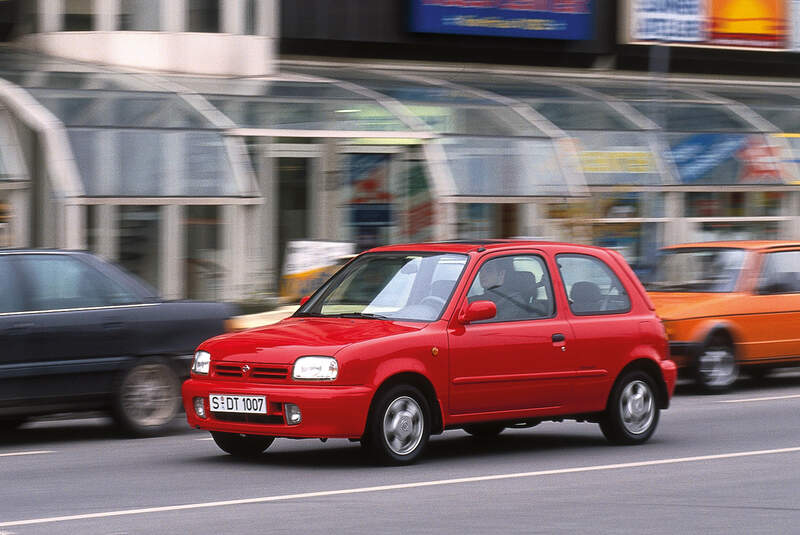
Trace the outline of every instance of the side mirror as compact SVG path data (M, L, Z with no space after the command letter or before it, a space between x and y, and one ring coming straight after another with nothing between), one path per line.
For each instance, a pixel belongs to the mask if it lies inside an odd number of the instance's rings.
M463 324L468 324L472 322L494 318L497 313L496 305L491 301L481 300L483 301L475 301L467 305L467 306L460 314L458 318L459 322Z
M310 299L310 296L308 295L304 296L300 299L299 305L302 306Z

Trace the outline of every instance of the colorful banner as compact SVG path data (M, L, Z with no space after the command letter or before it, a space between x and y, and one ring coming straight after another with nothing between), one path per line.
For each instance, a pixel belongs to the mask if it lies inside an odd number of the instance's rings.
M763 135L753 134L702 133L689 135L676 135L666 134L669 141L669 158L677 170L681 182L687 184L715 184L728 185L751 184L783 184L791 181L791 177L784 176L784 167L780 147L773 144Z
M587 40L593 37L593 0L411 0L411 31L426 33L438 33L575 40Z
M786 49L790 46L790 20L788 0L629 0L630 26L630 38L632 42L649 42L680 43L704 45Z

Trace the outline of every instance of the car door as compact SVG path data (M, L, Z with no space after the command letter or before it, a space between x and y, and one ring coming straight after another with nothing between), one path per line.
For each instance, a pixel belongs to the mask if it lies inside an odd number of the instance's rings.
M104 394L111 391L115 373L132 353L128 314L129 308L136 305L136 296L100 272L90 264L81 260L79 255L51 253L18 255L14 260L27 288L27 306L30 327L25 354L22 360L37 377L37 390L41 396L58 398Z
M569 322L575 337L570 349L576 365L575 386L571 400L571 409L577 412L598 410L604 407L608 390L615 374L621 369L639 342L639 321L630 315L632 308L629 289L605 260L592 254L576 253L556 254L556 262L562 289L567 297Z
M488 300L495 302L498 312L494 318L464 325L454 321L449 331L450 353L450 412L454 415L462 415L559 407L563 403L574 369L571 353L568 349L572 336L567 321L555 303L550 272L543 252L522 252L513 254L493 255L483 260L474 272L459 305L459 311L473 301ZM498 268L504 271L501 281L494 275L488 276ZM508 417L523 416L523 413L509 413Z
M754 295L748 299L747 321L739 321L741 350L738 357L750 360L772 361L793 360L800 358L800 279L800 250L781 250L764 254Z

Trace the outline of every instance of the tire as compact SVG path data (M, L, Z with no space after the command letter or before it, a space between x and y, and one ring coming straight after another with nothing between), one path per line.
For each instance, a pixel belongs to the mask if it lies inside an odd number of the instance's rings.
M480 424L475 424L464 426L464 431L476 438L483 439L489 439L498 436L506 427L506 425L494 423L482 423Z
M246 458L250 458L258 456L264 452L274 441L274 437L269 436L249 435L238 434L236 433L211 432L212 438L219 448L227 453L237 457Z
M27 417L4 417L0 419L0 430L8 431L12 431L17 429L30 419Z
M173 422L180 409L181 403L179 379L170 365L161 359L149 358L141 361L125 372L118 384L113 401L113 416L120 428L128 434L135 436L154 436L163 433Z
M380 394L373 406L368 419L368 424L362 444L377 462L388 465L405 465L415 462L425 449L430 435L431 420L429 403L424 395L415 387L408 385L397 385Z
M600 420L600 427L605 437L612 443L631 445L644 443L652 436L658 424L660 410L658 406L656 383L650 375L642 371L636 370L627 373L618 379L611 393L605 413Z
M695 366L695 382L700 389L708 393L720 393L730 389L739 376L739 369L732 344L725 336L715 335L709 341L698 356Z

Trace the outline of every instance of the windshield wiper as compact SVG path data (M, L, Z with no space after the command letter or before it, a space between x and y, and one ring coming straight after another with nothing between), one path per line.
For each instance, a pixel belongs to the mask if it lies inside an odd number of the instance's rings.
M379 314L371 313L367 313L352 312L348 313L343 313L327 315L323 315L323 317L336 317L343 318L366 319L380 319L384 320L393 318Z

